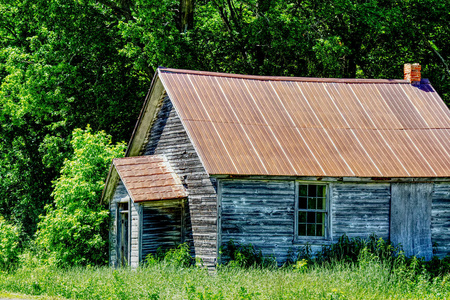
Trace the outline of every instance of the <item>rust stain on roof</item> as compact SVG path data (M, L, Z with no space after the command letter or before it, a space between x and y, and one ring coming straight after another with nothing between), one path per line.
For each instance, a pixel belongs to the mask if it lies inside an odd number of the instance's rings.
M331 79L288 77L267 77L160 68L158 74L209 174L254 175L390 177L450 177L450 111L429 83L422 83L418 88L403 80L372 79Z
M187 194L180 180L170 167L164 157L156 155L144 156L130 157L114 159L113 163L131 198L136 202L140 202L156 200L178 199L187 197Z

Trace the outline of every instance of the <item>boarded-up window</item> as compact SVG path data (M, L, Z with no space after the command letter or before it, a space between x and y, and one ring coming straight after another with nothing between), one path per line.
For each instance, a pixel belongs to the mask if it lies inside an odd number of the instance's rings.
M151 201L147 202L143 205L142 216L142 225L141 258L144 260L149 253L155 254L158 249L165 250L173 248L184 242L192 243L192 236L189 213L186 199L182 200L171 200Z

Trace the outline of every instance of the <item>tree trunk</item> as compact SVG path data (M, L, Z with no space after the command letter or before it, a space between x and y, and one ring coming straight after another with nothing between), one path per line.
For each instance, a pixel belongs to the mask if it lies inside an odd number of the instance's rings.
M193 28L194 18L194 0L180 0L180 30L181 32L185 32L188 30Z

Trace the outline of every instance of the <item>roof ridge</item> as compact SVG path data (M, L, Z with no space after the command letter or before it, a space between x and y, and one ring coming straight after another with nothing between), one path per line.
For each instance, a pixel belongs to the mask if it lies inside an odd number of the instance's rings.
M225 73L217 72L203 71L180 69L169 68L163 67L158 67L158 72L167 73L187 74L205 76L224 77L240 79L256 80L265 81L283 81L306 82L333 83L341 83L364 84L374 83L377 84L410 84L410 82L406 80L400 79L369 79L347 78L326 78L304 77L275 76L249 75L241 74Z

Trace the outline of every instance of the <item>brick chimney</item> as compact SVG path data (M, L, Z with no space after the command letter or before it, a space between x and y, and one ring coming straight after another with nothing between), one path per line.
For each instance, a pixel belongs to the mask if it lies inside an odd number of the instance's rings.
M404 79L409 81L412 84L420 84L421 78L421 67L419 63L409 64L409 63L404 65Z

